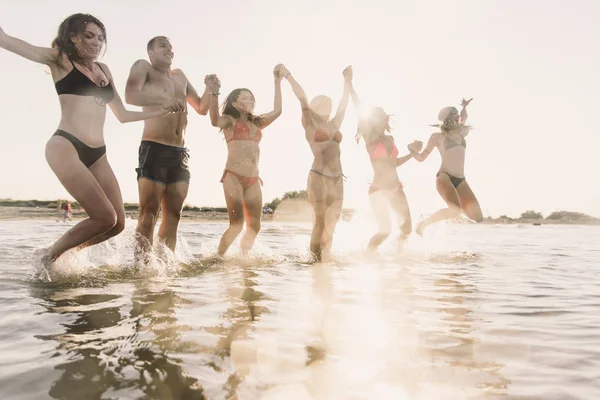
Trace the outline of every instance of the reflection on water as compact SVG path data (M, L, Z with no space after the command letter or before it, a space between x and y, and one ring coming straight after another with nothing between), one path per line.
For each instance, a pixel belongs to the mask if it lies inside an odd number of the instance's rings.
M199 320L199 328L217 338L215 346L207 347L183 340L182 334L194 328L177 321L177 308L191 305L191 301L176 293L177 283L138 281L114 285L116 294L106 293L106 288L81 288L33 285L30 290L32 297L39 299L49 313L60 313L63 317L63 333L36 336L41 340L57 342L55 356L65 360L54 367L61 373L48 392L53 399L115 398L143 396L159 399L206 399L202 385L186 372L180 354L199 356L196 360L220 374L230 362L232 342L242 342L251 336L250 330L266 309L261 303L265 296L256 289L256 273L246 267L240 271L230 271L231 285L226 289L229 306L219 317L220 324L204 327ZM228 398L233 397L244 374L233 370L222 387Z
M430 357L433 367L433 382L439 387L446 381L452 381L454 386L459 382L466 388L472 388L470 396L480 393L488 395L506 395L510 381L502 376L501 371L503 364L493 361L480 350L476 331L478 326L486 322L474 315L473 308L477 306L475 300L477 296L475 264L466 266L456 265L452 266L452 270L433 279L436 295L434 307L438 313L442 313L441 321L442 325L439 329L431 334L429 344Z
M150 284L135 282L129 296L98 293L90 293L91 289L55 288L32 287L31 296L41 299L49 312L64 314L64 332L56 334L38 337L43 340L52 340L57 342L55 357L65 360L54 367L62 373L47 393L53 398L60 399L114 398L143 396L164 399L204 399L203 391L197 380L185 375L180 360L169 354L178 352L185 345L179 341L179 332L187 328L178 324L175 315L175 306L182 300L171 290L161 290Z
M506 395L510 381L501 375L503 365L478 352L477 327L484 322L473 313L477 297L476 272L470 272L471 266L452 264L431 277L418 267L404 268L383 259L359 265L303 264L244 266L225 265L192 277L164 280L136 280L111 284L101 288L82 288L31 284L30 293L50 313L61 314L62 332L37 336L40 340L55 342L56 370L60 372L47 393L57 399L110 398L203 399L297 398L308 399L343 398L420 398L425 395L441 399L478 395ZM215 293L197 294L204 286ZM199 307L208 308L194 316ZM212 315L203 321L201 315Z
M596 398L600 353L596 330L599 323L597 295L600 285L584 273L593 257L586 253L577 254L569 269L553 267L569 257L552 258L552 263L525 253L520 258L505 258L482 242L480 249L437 251L433 254L410 250L400 257L394 253L345 255L329 264L305 264L300 256L273 259L267 257L218 259L207 257L181 265L175 274L142 277L112 265L85 272L83 288L75 276L62 283L42 283L13 278L28 275L28 268L16 269L20 260L14 255L6 266L8 278L0 279L0 352L0 397L4 399L37 398L72 399L200 399L249 400L396 399ZM293 254L290 243L278 229L272 229L269 240L285 254ZM553 240L550 247L539 244L539 257L550 257L544 248L560 248ZM299 231L305 240L310 232Z

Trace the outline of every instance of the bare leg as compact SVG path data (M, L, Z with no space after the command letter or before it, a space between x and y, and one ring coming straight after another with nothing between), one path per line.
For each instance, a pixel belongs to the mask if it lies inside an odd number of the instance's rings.
M340 218L343 205L343 199L344 195L343 188L343 179L331 179L327 178L327 203L328 205L325 212L325 223L322 247L325 255L329 256L332 246L334 233L338 222Z
M243 188L235 176L231 174L226 174L223 184L224 192L228 211L230 224L228 228L224 233L221 238L218 250L218 255L223 256L233 242L243 229L244 218L243 197Z
M166 245L174 252L176 247L178 226L179 224L184 203L188 193L189 184L185 182L179 182L167 185L162 198L162 220L158 234L160 238L164 240Z
M136 261L145 256L152 249L154 229L157 221L162 197L165 190L165 186L161 184L145 178L138 179L139 203L139 212L138 221L136 229L136 237L137 245L135 251L135 257Z
M321 262L322 252L322 242L324 241L325 221L325 215L327 207L326 199L327 191L325 178L313 173L309 173L307 189L307 194L309 203L312 207L313 211L313 225L310 242L310 251L317 260Z
M391 224L389 211L385 196L383 191L375 191L369 197L371 207L375 215L378 227L378 231L374 234L370 240L367 248L370 250L374 250L385 241L391 232Z
M117 221L115 226L107 232L97 236L90 240L82 244L78 248L80 249L101 243L117 235L123 231L125 227L125 212L121 192L115 175L106 158L107 157L103 157L95 163L89 169L103 189L117 214Z
M256 182L255 184L245 190L243 197L244 197L244 206L246 218L246 231L242 239L241 244L242 253L245 254L252 248L257 235L261 228L262 206L262 191L259 182Z
M65 188L87 212L89 217L77 224L63 235L60 239L51 246L44 258L43 262L48 265L66 251L76 247L89 240L112 229L117 224L117 213L101 186L93 175L80 160L72 144L62 137L53 137L48 142L46 148L46 158L49 165Z
M389 193L388 198L393 211L396 213L401 233L399 239L399 250L402 250L404 243L412 231L412 224L408 202L405 194L402 188L399 188Z
M443 220L455 218L459 216L461 212L460 202L456 191L449 177L445 174L441 174L437 177L436 182L437 190L448 205L448 208L439 210L418 224L416 231L417 234L422 235L426 227L432 224Z
M481 208L478 201L467 182L464 181L456 188L462 209L464 211L468 218L478 223L483 221L483 217Z

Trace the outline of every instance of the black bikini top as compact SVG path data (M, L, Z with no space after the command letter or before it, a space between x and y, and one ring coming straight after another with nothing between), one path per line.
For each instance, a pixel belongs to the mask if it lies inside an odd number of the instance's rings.
M68 94L80 96L93 96L104 104L108 103L114 98L114 90L110 82L101 81L102 86L98 86L79 70L75 66L71 60L70 60L74 68L63 78L54 84L58 95L64 94ZM101 70L108 79L108 77L101 67L98 65Z
M448 149L453 147L460 146L464 147L466 150L466 141L464 137L461 138L461 142L457 143L457 142L451 139L446 136L444 142L444 150L448 150Z

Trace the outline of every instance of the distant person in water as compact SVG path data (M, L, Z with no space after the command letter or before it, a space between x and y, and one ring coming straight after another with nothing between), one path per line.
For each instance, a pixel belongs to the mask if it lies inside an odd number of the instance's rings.
M109 67L96 61L105 45L107 36L105 26L96 18L87 14L74 14L65 19L60 26L51 48L38 47L8 35L0 27L0 47L35 62L48 65L59 97L62 116L57 130L46 144L46 158L49 165L65 188L85 210L89 217L75 225L48 249L42 257L42 263L47 267L67 250L77 247L81 248L102 242L120 233L125 226L125 213L120 189L116 178L107 160L104 136L104 126L107 104L121 123L132 122L162 116L172 112L183 111L178 101L166 104L152 111L136 112L126 110L118 94Z
M357 144L363 137L374 173L374 179L369 188L369 199L378 224L378 232L369 240L368 250L374 250L390 235L392 226L389 208L396 214L401 233L398 244L398 250L403 249L403 244L413 230L408 202L396 169L415 156L421 149L423 144L419 141L415 141L408 145L409 154L399 157L399 152L394 142L394 137L385 133L391 133L390 117L381 107L372 108L369 113L365 115L361 112L361 104L356 92L352 90L352 98L359 116L359 130L356 136Z
M57 202L57 212L58 214L62 214L63 212L62 200L59 199ZM61 217L57 217L56 222L59 222L60 218Z
M313 225L310 243L310 250L314 257L319 261L328 256L331 250L335 229L341 215L344 195L343 175L340 157L340 145L342 138L340 128L344 118L352 87L352 69L349 65L343 72L344 82L344 91L335 115L331 119L332 101L329 97L322 95L317 96L309 103L308 98L303 89L287 69L283 68L283 75L289 82L300 103L302 112L302 125L304 129L306 138L314 157L312 165L308 175L307 190L308 200L313 210Z
M67 219L71 220L72 210L72 206L69 201L67 201L62 205L63 215L63 221L66 221Z
M184 203L188 193L190 178L190 172L188 168L189 151L185 147L185 136L187 124L187 115L186 102L190 104L199 115L206 115L210 107L211 96L208 85L200 97L181 69L171 69L174 53L170 40L162 35L151 39L146 46L150 62L140 59L133 64L126 84L125 97L127 103L141 107L145 110L152 111L173 103L185 112L145 120L141 143L139 147L137 175L139 198L139 216L136 230L137 234L136 259L152 248L154 231L160 210L162 210L162 221L157 235L171 250L175 252L178 228Z
M440 132L432 134L425 149L420 153L414 156L417 161L422 162L427 158L433 149L437 148L441 156L441 166L436 176L436 182L437 190L448 206L436 212L418 224L416 231L420 236L428 226L436 222L457 217L463 212L473 221L480 223L483 219L482 212L479 203L466 180L464 172L466 145L465 137L469 134L470 127L465 124L467 117L467 107L472 99L467 100L463 99L461 103L462 108L460 115L456 107L445 107L438 114Z
M254 114L255 100L254 96L250 90L243 88L234 89L227 97L220 113L218 101L220 82L217 78L211 77L209 81L212 97L210 112L210 117L212 125L219 128L223 133L227 145L228 155L221 181L227 206L229 218L229 226L222 236L217 250L220 256L224 255L232 243L241 232L246 220L246 230L240 245L243 254L247 253L252 247L261 227L261 220L263 208L261 182L259 175L260 143L263 135L262 130L267 127L279 117L282 111L281 78L282 80L281 65L277 65L274 69L274 105L273 110L265 114L259 115Z

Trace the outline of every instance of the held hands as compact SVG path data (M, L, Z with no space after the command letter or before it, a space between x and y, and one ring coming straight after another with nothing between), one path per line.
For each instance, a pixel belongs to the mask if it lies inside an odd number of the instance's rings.
M166 111L167 109L167 113L174 113L185 112L186 110L186 103L184 100L176 98L172 98L174 99L170 99L162 106Z
M290 72L285 65L281 64L278 64L279 70L279 76L282 78L286 78L291 74Z
M463 107L467 107L469 104L473 99L474 98L472 98L468 100L466 100L463 98L461 102L461 106Z
M424 142L415 140L407 146L408 149L411 154L420 152L423 146L423 143Z
M347 84L351 84L353 77L353 73L352 66L347 66L343 71L343 76Z
M219 78L214 74L211 74L206 76L204 82L214 96L218 96L221 85Z
M283 79L284 75L282 70L283 66L283 64L277 64L274 69L273 72L274 77L277 82L279 82Z

